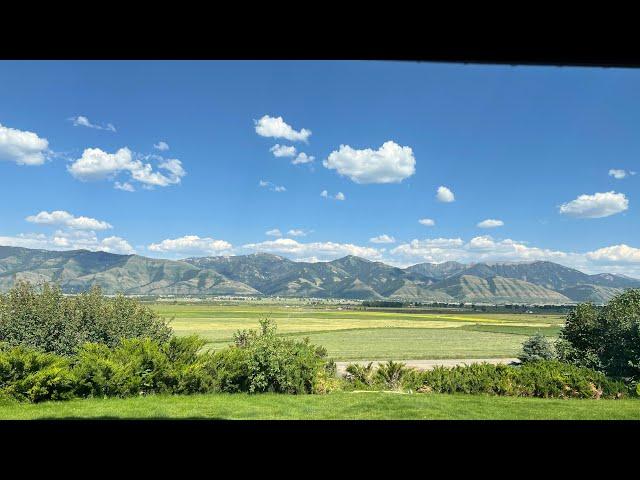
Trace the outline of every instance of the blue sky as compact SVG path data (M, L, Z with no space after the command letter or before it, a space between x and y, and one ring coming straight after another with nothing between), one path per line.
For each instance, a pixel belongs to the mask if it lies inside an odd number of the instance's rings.
M86 248L167 258L266 251L296 259L323 260L354 254L399 265L431 261L510 261L551 260L591 272L610 271L640 276L640 225L636 209L640 164L640 71L621 69L489 66L391 62L4 62L0 63L0 244L53 249ZM444 186L453 194L453 201L440 201L435 193ZM284 148L294 155L277 157L270 150L277 144ZM419 219L432 219L432 226L419 223Z

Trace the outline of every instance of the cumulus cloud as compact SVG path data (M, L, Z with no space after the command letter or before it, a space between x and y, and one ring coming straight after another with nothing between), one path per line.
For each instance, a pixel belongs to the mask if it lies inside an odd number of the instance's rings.
M281 237L282 235L281 231L278 229L273 229L266 232L265 233L266 235L271 236L277 237Z
M586 253L587 258L595 262L608 264L623 263L640 263L640 249L629 246L625 244L611 246L602 248Z
M254 120L256 133L262 137L283 138L292 141L300 141L307 142L312 132L310 130L303 128L299 131L294 130L293 128L284 121L282 117L272 117L268 115L265 115L258 120Z
M293 146L288 146L277 144L270 148L270 152L272 152L275 157L294 157L296 154L296 148Z
M4 126L0 123L0 161L9 161L14 162L19 165L28 165L30 166L41 165L46 162L48 151L48 141L34 133L29 131L24 131Z
M448 203L453 202L455 199L454 193L448 188L444 186L440 186L437 190L436 199L441 202Z
M95 124L91 123L87 117L79 115L81 116L70 117L72 118L68 119L73 122L73 126L80 126L95 129L116 132L115 126L110 123L103 125Z
M632 176L636 174L636 172L634 171L628 171L621 169L610 169L608 173L608 174L616 179L623 179L627 177L628 176Z
M499 227L504 225L504 222L500 220L494 219L487 219L483 221L482 221L477 224L477 227L482 228L494 228Z
M165 159L157 155L140 157L145 160L154 160L158 162L158 169L163 171L156 171L150 163L144 163L140 158L136 158L130 149L124 147L111 154L97 148L91 148L85 149L81 158L74 161L67 167L72 176L83 181L91 181L107 179L114 179L118 174L128 173L131 180L137 181L147 187L164 187L179 184L186 173L180 160L174 159Z
M604 193L596 193L592 195L588 195L584 194L569 202L561 205L559 208L559 213L579 218L600 218L610 216L624 211L628 209L628 200L624 194L612 191Z
M299 260L303 259L308 260L312 259L319 261L331 260L348 255L354 255L370 259L379 259L381 256L381 252L375 248L356 246L358 245L329 242L322 242L302 243L293 239L285 238L284 238L257 243L247 244L242 247L250 250L284 255Z
M297 156L291 163L295 165L298 164L304 164L312 162L315 160L315 156L310 156L303 152L300 152Z
M430 227L435 226L435 222L433 219L427 218L422 218L424 219L419 219L418 222L423 225L426 226Z
M322 163L326 168L335 170L341 175L346 176L356 183L363 184L378 183L376 184L398 183L414 174L416 162L411 148L407 146L400 146L392 141L386 141L377 151L370 148L358 150L346 145L341 145L337 151L333 151Z
M378 244L386 244L395 243L395 238L386 234L383 234L378 236L370 238L370 242Z
M327 190L323 190L320 194L320 196L324 198L328 198L329 194L328 196L328 192Z
M52 212L42 211L37 214L26 217L27 222L46 225L53 225L64 226L72 229L81 230L104 230L114 228L109 223L92 218L83 216L77 217L65 211L58 210Z
M305 236L309 234L311 232L300 229L290 229L287 233L287 235L296 237L299 236Z
M148 246L148 249L153 252L179 254L197 255L206 254L219 254L232 248L231 244L223 240L219 240L208 237L202 238L196 235L187 235L182 237L173 239L166 239L158 243L153 243Z
M465 263L484 261L522 261L545 260L555 261L578 260L571 254L559 251L528 246L527 244L509 239L497 241L489 236L477 236L466 242L459 238L440 238L419 240L415 239L407 243L399 245L390 251L398 263L409 263L428 262L439 263L447 261L457 261Z
M169 146L166 142L162 141L157 142L159 143L153 145L154 148L160 151L165 151L169 150L170 147Z
M346 199L345 195L341 192L339 192L335 195L335 199L340 201L344 201Z
M124 254L134 254L135 250L127 241L119 237L113 236L100 240L93 231L75 230L58 230L52 235L29 233L21 234L14 236L0 236L0 245L39 249L53 250L57 251L64 250L78 250L103 251L111 253Z

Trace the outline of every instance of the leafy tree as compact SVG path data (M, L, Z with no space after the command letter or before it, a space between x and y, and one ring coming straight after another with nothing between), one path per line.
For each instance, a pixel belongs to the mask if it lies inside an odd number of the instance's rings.
M77 352L81 345L87 342L103 344L112 347L118 345L123 338L148 338L160 342L167 342L171 337L172 331L167 322L150 308L133 299L121 295L110 298L103 295L99 287L94 287L88 292L73 296L65 296L59 287L46 284L39 289L26 282L18 282L8 293L0 296L0 342L15 346L20 345L68 356Z
M553 344L544 336L539 333L528 338L523 344L519 358L523 363L542 360L553 360L556 356L555 350Z
M601 371L609 376L623 379L627 381L640 381L640 289L631 289L614 297L602 309L589 304L582 304L568 314L566 323L560 334L560 341L557 346L560 358L567 362Z

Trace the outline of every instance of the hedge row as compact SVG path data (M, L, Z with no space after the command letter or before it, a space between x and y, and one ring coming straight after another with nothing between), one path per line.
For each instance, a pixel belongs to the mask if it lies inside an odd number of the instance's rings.
M204 342L196 337L174 337L165 343L147 339L124 339L115 347L94 343L85 343L74 356L64 356L40 351L23 346L11 347L6 345L0 349L0 396L25 401L63 400L78 397L121 397L151 394L181 394L227 392L323 393L336 387L335 365L326 358L326 351L304 341L297 341L276 336L275 331L266 321L261 332L252 332L234 345L216 352L201 352Z
M347 377L353 388L400 388L423 393L457 393L549 398L620 398L632 393L623 382L608 378L600 372L568 364L555 360L540 360L527 363L519 366L495 365L484 363L452 367L437 367L431 370L421 371L406 368L403 364L389 362L375 369L371 366L351 365L347 368Z

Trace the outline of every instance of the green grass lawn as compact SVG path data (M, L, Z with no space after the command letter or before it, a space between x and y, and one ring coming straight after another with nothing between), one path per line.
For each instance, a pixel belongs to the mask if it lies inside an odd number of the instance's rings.
M184 396L154 396L123 399L95 399L35 404L0 403L0 419L48 419L81 418L148 419L183 419L190 418L213 419L595 419L640 419L640 399L614 400L560 400L469 395L421 394L403 394L379 392L341 392L328 395L215 394Z
M268 316L276 322L280 334L300 337L309 336L312 342L326 347L335 360L381 360L508 357L516 355L527 336L539 332L552 337L556 336L564 318L558 315L518 314L498 314L474 312L433 313L411 310L398 312L359 310L341 310L336 307L321 307L270 305L226 305L162 304L158 303L151 306L166 318L174 318L172 326L178 335L196 334L207 340L210 348L221 348L231 343L233 334L239 329L256 328L259 319Z

